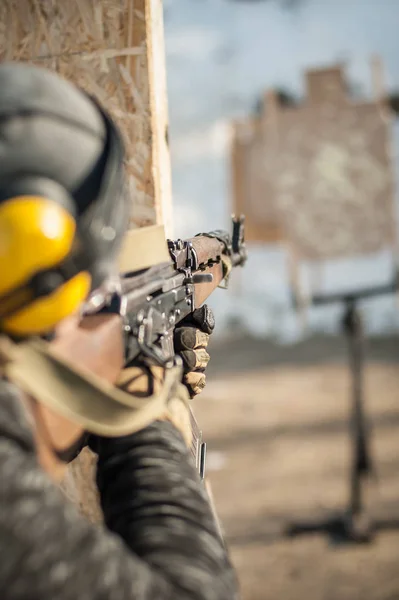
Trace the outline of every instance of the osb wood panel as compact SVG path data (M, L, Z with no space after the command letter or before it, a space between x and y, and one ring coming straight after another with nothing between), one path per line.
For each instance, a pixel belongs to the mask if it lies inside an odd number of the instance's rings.
M126 165L132 208L131 228L147 226L156 223L164 223L167 234L171 236L172 222L170 162L167 134L168 127L162 5L160 0L0 0L0 61L25 61L54 70L95 96L110 113L122 131L127 151ZM87 518L95 523L102 520L94 479L96 456L86 448L71 465L61 488Z
M152 120L152 143L153 171L155 198L161 199L156 203L157 217L157 222L164 225L167 237L173 238L173 226L172 193L169 139L169 124L166 75L163 11L162 0L147 0L146 5L147 48L149 83L151 116Z
M23 0L1 0L0 5L0 61L26 61L54 70L95 96L110 113L121 129L127 150L126 166L132 203L132 218L131 227L150 225L157 221L157 215L152 167L152 130L146 37L145 0Z

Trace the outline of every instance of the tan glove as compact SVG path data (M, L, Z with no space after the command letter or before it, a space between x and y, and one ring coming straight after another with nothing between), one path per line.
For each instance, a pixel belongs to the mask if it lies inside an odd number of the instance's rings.
M205 370L210 359L207 349L210 335L214 331L215 321L212 310L207 305L203 305L201 308L197 309L185 319L175 328L174 339L174 345L176 353L180 355L183 361L184 375L183 380L189 392L191 399L204 389L206 382Z
M188 446L191 445L192 437L191 420L189 408L189 394L192 399L204 389L206 381L205 370L208 364L210 357L207 350L210 335L214 328L215 322L213 312L207 305L203 306L195 311L175 328L174 337L175 352L182 358L184 372L183 381L184 385L177 385L176 391L167 403L167 410L161 418L172 422L181 432ZM141 398L149 397L159 392L162 388L165 372L163 368L158 366L149 366L139 361L123 370L117 382L119 388Z

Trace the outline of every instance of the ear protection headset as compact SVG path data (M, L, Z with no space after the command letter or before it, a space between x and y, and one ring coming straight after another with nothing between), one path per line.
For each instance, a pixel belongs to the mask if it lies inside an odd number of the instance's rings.
M63 188L50 180L39 178L22 178L15 186L11 186L8 194L0 204L0 318L1 328L7 332L19 336L46 332L62 319L75 312L90 290L91 282L90 272L84 269L80 270L72 261L73 249L77 233L74 207L70 198Z
M44 174L20 172L17 165L11 176L0 182L0 330L17 337L48 333L62 319L76 312L91 290L97 287L109 273L120 246L123 234L128 224L128 200L124 192L123 169L123 146L119 133L105 112L91 99L104 119L106 134L104 149L85 180L78 189L69 189L53 178L43 168ZM6 115L0 113L0 142L2 120L21 116L27 119L37 115L65 121L66 116L44 110L24 110L19 108L17 113L11 111ZM68 122L72 129L82 131L83 123L68 118ZM56 82L59 76L53 75Z

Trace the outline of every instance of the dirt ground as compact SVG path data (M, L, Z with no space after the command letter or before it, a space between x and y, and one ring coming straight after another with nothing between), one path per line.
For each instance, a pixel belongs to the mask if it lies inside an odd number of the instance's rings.
M350 452L348 419L351 388L344 343L341 339L316 338L290 348L277 347L269 342L249 339L236 334L224 342L215 342L211 350L212 357L206 392L195 402L195 411L208 443L208 471L216 503L240 582L244 600L292 599L327 600L399 600L399 530L387 528L377 533L373 542L365 545L336 544L325 533L289 538L285 534L288 523L329 517L345 508L348 495ZM365 396L372 429L372 445L376 478L368 496L370 514L386 520L399 516L399 339L372 340L368 345L368 361L365 376Z

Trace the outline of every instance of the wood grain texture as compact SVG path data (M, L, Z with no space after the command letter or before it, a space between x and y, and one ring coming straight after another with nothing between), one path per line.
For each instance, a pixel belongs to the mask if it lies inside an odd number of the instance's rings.
M111 383L117 380L124 362L124 351L122 333L122 321L118 314L98 314L84 317L77 327L67 335L58 337L51 345L56 355L69 361L78 368L83 365L92 373Z
M219 286L223 279L223 267L222 263L218 263L210 267L209 267L202 272L213 275L213 282L207 283L195 284L195 304L196 308L201 306L207 299L214 290Z
M166 80L164 71L163 38L159 41L163 25L161 4L156 6L149 0L3 0L0 4L0 61L23 61L54 70L95 96L109 112L121 130L127 151L126 166L130 196L132 200L131 228L163 222L171 212L170 169L169 154L159 141L154 145L153 140L164 140L167 125ZM147 23L150 17L154 24Z
M210 261L214 261L218 260L221 256L223 252L224 246L217 238L213 238L205 236L198 236L187 240L192 243L194 249L199 263L201 265L206 265Z

